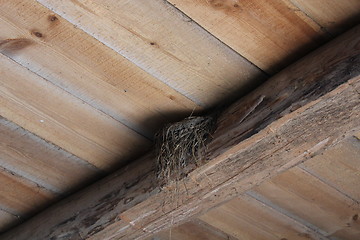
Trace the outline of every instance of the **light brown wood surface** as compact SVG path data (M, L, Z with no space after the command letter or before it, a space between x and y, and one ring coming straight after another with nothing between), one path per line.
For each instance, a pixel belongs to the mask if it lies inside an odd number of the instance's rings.
M0 23L2 27L0 43L0 52L31 71L78 98L147 137L151 138L156 130L166 122L183 117L194 109L200 112L202 108L175 90L157 80L117 53L81 30L60 16L55 14L36 1L2 1L0 12Z
M264 76L262 72L253 65L186 17L165 1L160 0L148 1L117 1L113 0L93 1L78 0L72 1L39 0L39 2L73 24L132 62L137 66L170 87L202 106L210 106L222 100L227 99L233 94L237 95L241 94L240 90L246 85L252 85Z
M340 0L342 1L334 0L289 0L308 16L321 26L327 31L333 34L338 34L343 32L347 29L355 24L359 24L360 20L360 16L359 12L360 6L360 1L356 0Z
M116 161L121 158L123 160L130 155L133 150L132 146L142 146L142 152L149 145L149 141L142 136L127 127L121 123L99 111L35 74L30 72L25 68L19 65L3 55L0 55L0 71L2 78L0 89L0 104L1 102L0 114L7 119L12 121L44 139L49 141L71 153L85 160L99 168L108 170L118 163Z
M16 175L5 171L1 171L0 173L1 189L0 187L1 209L2 209L17 216L25 217L28 216L21 213L26 213L30 214L33 209L37 209L33 207L42 208L46 206L56 198L56 194L47 190Z
M201 219L207 223L238 239L251 240L268 240L289 239L294 240L317 239L326 239L325 237L299 222L285 215L255 199L247 195L241 195L241 196L219 207L214 209L199 217Z
M322 31L321 26L315 22L288 0L269 1L265 0L256 1L244 0L168 0L172 4L233 49L260 68L270 74L279 71L291 62L306 54L306 52L319 46L327 39L326 33Z
M358 222L353 220L354 216L360 211L360 207L359 202L355 201L301 169L297 167L289 170L254 189L254 191L278 206L321 229L325 232L326 236L335 237L341 234L342 239L355 239L360 237L360 226ZM348 176L350 179L353 175L349 174ZM313 158L310 162L314 160Z
M28 132L15 124L5 119L0 119L0 153L1 155L0 168L18 175L46 189L59 195L62 195L103 174L100 170L83 160L76 157Z
M235 240L236 238L224 233L218 229L211 226L201 221L197 220L193 220L179 226L155 235L146 240L185 240L183 239L192 240L197 240L201 239L212 240Z
M325 153L323 155L316 157L316 160L307 162L300 165L301 168L332 186L339 191L358 202L360 202L360 188L356 187L360 184L360 141L355 136L343 143L333 150Z

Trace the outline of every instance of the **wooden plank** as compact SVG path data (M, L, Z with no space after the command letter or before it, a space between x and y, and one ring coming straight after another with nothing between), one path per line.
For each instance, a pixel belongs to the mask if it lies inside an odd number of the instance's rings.
M120 171L50 208L16 229L1 236L5 240L15 237L20 240L27 239L33 235L40 239L49 239L60 236L96 239L138 239L147 237L159 231L180 223L191 217L231 199L267 179L305 160L315 156L337 144L360 127L360 70L359 44L360 26L342 37L325 46L269 80L262 86L224 111L219 118L217 131L213 134L214 139L208 146L206 155L209 162L191 172L178 183L172 183L160 188L154 172L154 156L149 155L133 163ZM264 100L244 121L243 116L258 98Z
M360 203L360 189L354 186L360 185L360 141L353 137L330 151L326 152L322 155L317 157L312 160L300 165L301 168L325 182L356 201Z
M165 1L161 0L147 1L140 0L134 1L120 1L113 0L91 1L86 0L68 1L39 0L39 2L76 26L114 50L132 62L145 71L182 94L186 96L201 106L210 106L222 100L237 97L244 92L246 86L260 83L258 79L263 79L264 75L261 71L204 30Z
M224 1L216 0L167 0L211 33L247 59L266 72L271 74L280 70L292 62L298 59L321 44L328 38L319 25L287 0L270 1L264 0L257 1L247 0L228 0Z
M2 209L0 209L0 233L4 232L6 230L11 227L20 222L19 216L14 215Z
M229 235L223 233L207 224L203 223L202 221L196 220L192 220L181 225L173 228L170 230L164 231L149 238L146 240L166 240L170 239L171 240L196 240L200 239L213 240L237 240Z
M102 172L85 161L74 156L45 141L7 120L0 117L0 154L1 158L0 163L0 167L32 181L43 188L47 189L60 195L63 195L82 186L97 177L101 176Z
M24 128L44 139L85 160L99 168L108 170L119 164L131 155L134 155L133 149L137 146L143 146L139 151L144 151L149 144L148 140L107 115L97 110L80 100L38 76L4 56L0 54L0 71L2 78L0 84L0 115L14 122Z
M355 25L359 24L360 14L360 2L357 0L343 0L339 1L335 0L310 0L306 1L302 0L289 0L300 9L324 28L333 34L338 34L343 32L349 29Z
M194 108L201 111L201 107L168 86L160 82L114 51L70 23L35 1L1 1L0 22L2 29L0 36L0 52L37 74L89 104L149 138L153 136L155 130L164 123L189 114Z
M241 195L241 196L219 207L214 209L199 217L201 219L211 225L238 239L260 240L297 239L299 240L304 239L327 239L327 238L300 223L286 215L285 215L247 195Z
M360 210L359 202L355 202L351 199L340 193L335 189L324 183L298 167L296 167L279 175L267 182L252 190L259 194L273 203L288 211L302 219L320 228L330 237L336 236L338 232L342 232L343 239L354 239L349 236L355 236L360 237L360 226L353 217L358 214Z
M17 216L24 218L28 217L36 211L40 210L51 203L57 198L57 194L47 190L11 172L5 171L7 170L0 169L0 183L1 181L0 196L1 201L0 205L1 209L5 209L10 212Z

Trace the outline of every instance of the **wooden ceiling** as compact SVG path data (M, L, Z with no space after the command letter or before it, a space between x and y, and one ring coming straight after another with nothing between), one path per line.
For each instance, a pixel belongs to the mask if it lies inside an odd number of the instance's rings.
M23 221L64 196L109 173L142 155L152 146L153 134L164 124L239 98L271 76L316 48L359 23L360 0L279 0L275 1L195 0L130 0L126 1L104 0L0 0L0 184L0 233ZM187 227L206 235L210 232L223 236L238 237L237 233L209 219L239 204L247 208L247 204L259 211L278 211L262 205L258 200L250 201L256 195L247 194L189 223ZM278 207L286 210L285 202L277 202ZM276 183L268 183L269 188L278 187ZM302 168L298 168L302 174L309 174ZM294 209L287 209L292 214L297 214ZM232 222L230 213L224 215ZM335 232L330 227L329 234Z

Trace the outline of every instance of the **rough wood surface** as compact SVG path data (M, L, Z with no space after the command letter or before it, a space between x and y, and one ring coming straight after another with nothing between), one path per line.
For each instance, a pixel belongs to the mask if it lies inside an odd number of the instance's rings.
M39 239L79 239L83 238L96 239L140 239L178 223L232 198L249 189L272 176L320 153L341 141L360 126L360 79L359 74L360 54L360 28L358 27L342 37L318 50L272 78L259 88L227 109L220 118L218 129L208 149L209 162L191 173L179 183L170 184L161 190L157 185L153 168L154 157L150 155L128 166L124 169L52 207L12 231L0 236L6 240L15 238L20 240L35 236ZM263 103L259 105L251 115L239 125L238 121L251 104L261 96L265 96Z
M289 62L296 60L323 43L328 37L318 24L310 18L297 7L287 0L279 0L275 1L261 0L254 1L250 0L167 0L211 33L254 64L266 72L271 74L280 70L289 64Z
M60 0L37 0L42 4L62 17L126 58L143 70L201 106L210 106L222 100L239 95L245 86L259 83L258 80L263 78L264 74L256 67L218 40L172 6L165 1L161 0L146 1L142 0L125 1L107 0L98 1L80 0L74 1Z
M85 102L147 137L151 138L154 133L163 123L183 115L188 114L194 109L201 110L199 106L167 85L162 83L114 51L66 20L35 1L23 1L19 0L9 1L1 1L0 16L1 31L0 38L0 52L23 66Z

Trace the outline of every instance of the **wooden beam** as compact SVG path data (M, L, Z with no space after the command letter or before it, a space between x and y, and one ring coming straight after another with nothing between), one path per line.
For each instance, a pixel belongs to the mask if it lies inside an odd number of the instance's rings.
M208 163L196 169L180 182L168 185L163 188L158 187L154 172L154 157L151 153L123 169L48 209L32 219L0 237L5 240L15 239L19 240L32 238L47 239L141 239L161 230L182 222L189 218L231 199L272 176L320 153L336 144L360 128L360 25L351 31L296 63L269 80L265 84L231 106L220 116L217 129L207 151ZM259 100L262 96L266 97L248 118L239 123L244 113L254 102Z

